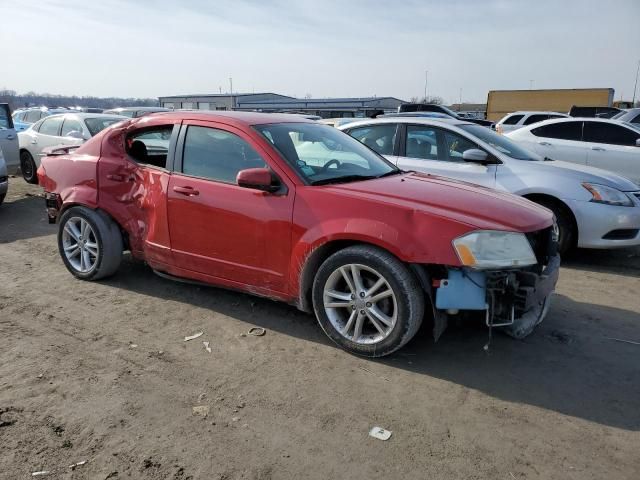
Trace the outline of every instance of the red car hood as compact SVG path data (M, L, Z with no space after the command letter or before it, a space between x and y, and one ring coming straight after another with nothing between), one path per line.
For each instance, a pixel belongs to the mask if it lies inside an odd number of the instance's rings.
M391 176L373 180L331 185L326 187L343 195L351 195L369 199L382 204L386 203L422 211L461 222L480 229L528 232L542 229L552 225L553 213L547 209L521 197L468 183L437 176L410 172L402 175Z

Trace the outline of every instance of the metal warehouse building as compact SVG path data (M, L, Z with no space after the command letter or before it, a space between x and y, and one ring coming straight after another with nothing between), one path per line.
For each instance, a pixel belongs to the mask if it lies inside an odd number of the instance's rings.
M158 97L161 107L180 109L229 110L275 112L293 112L317 115L324 118L347 117L368 117L379 111L390 112L396 112L399 105L407 102L393 97L336 98L322 99L302 99L271 93L258 93L240 94L208 94Z

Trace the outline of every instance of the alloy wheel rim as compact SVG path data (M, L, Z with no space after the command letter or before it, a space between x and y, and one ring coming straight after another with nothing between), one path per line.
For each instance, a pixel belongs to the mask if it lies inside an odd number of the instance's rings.
M64 224L62 235L62 244L65 257L71 266L80 273L87 273L93 270L97 263L100 251L94 230L89 223L84 218L78 217L72 217Z
M359 264L348 264L337 268L328 278L323 289L323 305L328 318L335 330L346 339L352 342L365 345L379 343L388 337L394 329L397 321L398 307L395 293L388 282L381 273L370 267Z
M30 178L33 174L33 170L32 163L29 158L23 157L22 167L23 169L23 173L24 173L26 177Z

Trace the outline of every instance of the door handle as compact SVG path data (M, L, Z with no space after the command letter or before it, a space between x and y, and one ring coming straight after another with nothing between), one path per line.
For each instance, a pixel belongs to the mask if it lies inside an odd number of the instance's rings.
M31 142L29 143L33 144L37 144L37 140L31 140Z
M552 144L548 142L544 141L537 142L541 145L544 146L551 146Z
M199 191L194 189L193 187L187 186L174 186L173 189L174 192L189 196L195 196L199 195Z
M593 150L596 151L606 151L606 149L602 147L599 147L595 146L590 148Z
M8 134L6 138L9 140L11 140L15 138L16 137L12 134Z

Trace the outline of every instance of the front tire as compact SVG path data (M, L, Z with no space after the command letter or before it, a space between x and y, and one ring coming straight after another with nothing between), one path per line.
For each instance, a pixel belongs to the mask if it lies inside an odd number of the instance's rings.
M72 207L64 212L59 222L58 245L60 255L67 269L76 277L85 280L97 280L115 274L121 262L123 249L122 236L117 224L106 214L83 207Z
M577 240L577 232L575 223L571 214L564 206L553 201L539 200L535 200L535 202L547 208L553 212L558 226L558 252L560 255L564 255L576 246Z
M34 184L38 184L37 171L37 167L33 158L31 154L25 150L20 151L20 158L21 172L24 179L27 183Z
M372 246L362 245L345 248L333 254L320 266L313 283L313 303L316 316L324 332L338 345L349 352L368 357L379 357L387 355L402 347L417 333L424 315L424 294L417 279L407 267L390 253Z

